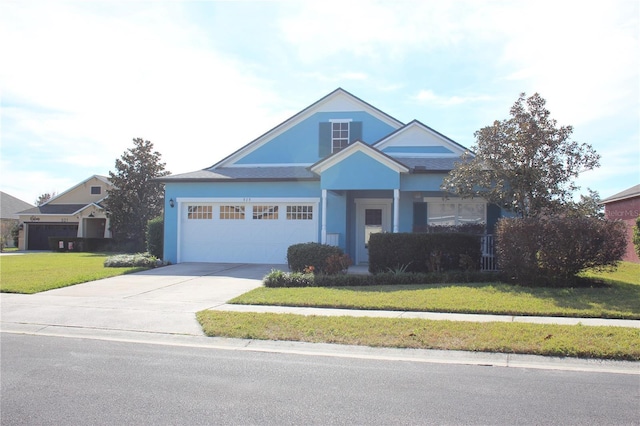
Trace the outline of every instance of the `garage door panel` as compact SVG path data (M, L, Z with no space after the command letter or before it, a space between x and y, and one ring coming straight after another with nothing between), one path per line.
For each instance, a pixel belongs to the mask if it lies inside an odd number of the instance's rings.
M239 203L235 206L245 206L245 219L221 219L220 207L229 204L217 203L208 203L213 214L204 219L195 219L189 216L189 204L185 204L182 211L179 261L258 263L286 263L286 251L290 245L302 242L318 241L318 224L316 214L311 213L302 220L287 219L286 208L287 203L275 203L278 207L278 219L253 219L253 203ZM315 212L318 206L314 205L309 210ZM254 203L261 206L265 203Z

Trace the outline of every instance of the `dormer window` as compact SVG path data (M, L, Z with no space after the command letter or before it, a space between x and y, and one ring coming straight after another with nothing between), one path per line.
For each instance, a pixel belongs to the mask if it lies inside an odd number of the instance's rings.
M91 186L91 188L90 190L92 195L100 195L101 193L101 187L99 186Z
M350 126L348 121L341 121L339 122L332 122L332 153L335 153L347 147L349 143L349 131Z

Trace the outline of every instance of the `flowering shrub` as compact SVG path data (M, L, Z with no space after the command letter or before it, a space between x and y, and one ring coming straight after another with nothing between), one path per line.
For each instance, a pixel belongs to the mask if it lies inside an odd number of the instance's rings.
M315 285L313 273L285 272L273 269L263 279L264 286L269 288L288 287L309 287Z
M138 253L134 254L123 254L111 256L105 259L104 266L107 267L142 267L153 268L158 266L159 260L154 256L148 253Z

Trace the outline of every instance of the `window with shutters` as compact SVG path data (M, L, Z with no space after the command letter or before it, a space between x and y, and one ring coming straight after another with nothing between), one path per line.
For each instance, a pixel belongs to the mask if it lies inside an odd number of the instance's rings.
M345 148L350 144L357 140L363 140L363 122L359 121L353 121L350 119L331 119L326 122L319 122L319 158L324 158Z

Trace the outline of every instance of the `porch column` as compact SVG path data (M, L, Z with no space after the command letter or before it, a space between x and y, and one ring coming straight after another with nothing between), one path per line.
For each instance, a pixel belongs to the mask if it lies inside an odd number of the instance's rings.
M111 238L111 234L110 227L111 227L110 223L110 219L107 215L105 223L105 228L103 238Z
M81 214L78 221L78 228L76 237L82 238L83 236L84 238L84 223L85 219L81 216L83 215Z
M321 244L326 244L327 234L326 226L327 206L327 190L323 188L322 193L322 205L321 228Z
M393 206L394 210L393 229L393 233L398 233L399 231L399 203L400 193L399 189L394 189L394 197Z

